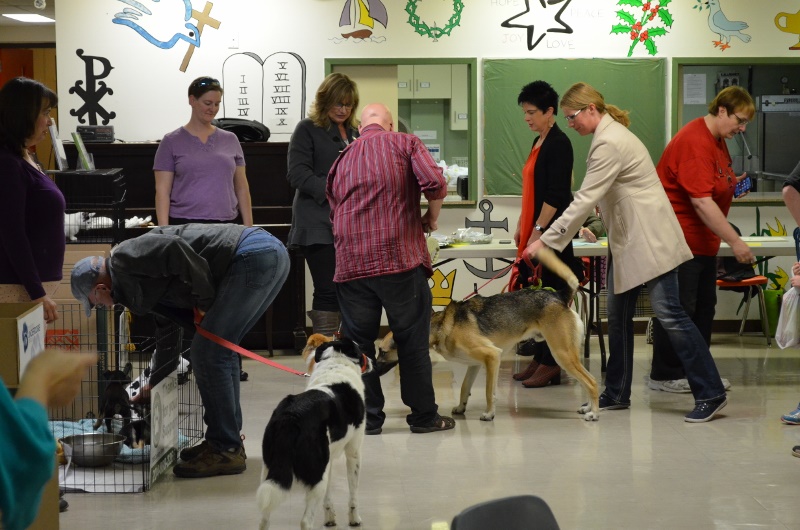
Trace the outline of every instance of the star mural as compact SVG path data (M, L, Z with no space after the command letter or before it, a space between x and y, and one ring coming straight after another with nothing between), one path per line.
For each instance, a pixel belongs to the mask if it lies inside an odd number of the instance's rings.
M572 0L533 0L533 8L531 8L531 0L525 0L525 11L510 18L500 24L505 28L522 28L527 30L527 44L528 50L533 50L547 34L552 32L573 34L572 28L561 19L561 15ZM534 36L538 35L534 43ZM536 27L541 28L536 31ZM557 8L560 3L561 7Z

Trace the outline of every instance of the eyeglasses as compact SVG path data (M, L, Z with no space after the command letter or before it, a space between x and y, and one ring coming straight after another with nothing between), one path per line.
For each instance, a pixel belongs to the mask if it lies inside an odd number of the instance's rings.
M352 110L354 105L350 104L338 103L333 105L334 108L338 110Z
M736 119L739 126L746 126L749 122L749 120L740 117L734 113L733 114L733 115Z
M212 86L221 87L220 82L216 79L208 77L204 77L194 82L191 86L194 87L200 88L208 86Z
M571 115L565 115L565 119L570 123L574 121L578 114L583 110L585 109L581 109Z

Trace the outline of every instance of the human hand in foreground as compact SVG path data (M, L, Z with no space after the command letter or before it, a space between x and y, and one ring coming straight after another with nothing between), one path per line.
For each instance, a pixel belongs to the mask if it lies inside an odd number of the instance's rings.
M97 354L68 352L54 349L47 349L31 359L27 366L20 382L19 388L16 394L17 399L27 397L35 400L48 407L61 407L69 405L79 393L83 378L90 366L97 362Z

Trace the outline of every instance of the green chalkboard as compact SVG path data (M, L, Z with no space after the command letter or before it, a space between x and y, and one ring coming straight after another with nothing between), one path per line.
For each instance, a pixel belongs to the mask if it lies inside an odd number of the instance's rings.
M484 73L484 195L521 195L521 170L530 151L535 134L530 131L523 119L523 114L516 102L521 89L525 84L537 80L544 80L550 83L560 96L575 82L586 82L602 93L606 102L630 111L631 124L630 130L639 137L648 149L653 160L657 163L666 144L666 71L664 59L555 59L551 60L523 59L487 60L483 61ZM569 136L574 148L574 189L579 188L585 174L587 156L592 136L582 137L568 127L559 108L557 123Z

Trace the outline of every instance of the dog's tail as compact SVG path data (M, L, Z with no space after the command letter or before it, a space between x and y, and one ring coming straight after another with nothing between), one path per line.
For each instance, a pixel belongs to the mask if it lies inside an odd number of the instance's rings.
M285 498L292 486L294 479L293 467L300 428L298 422L284 418L277 419L273 417L266 427L262 447L263 466L260 485L257 491L257 502L264 518L268 520L270 514ZM278 406L276 411L290 406L295 396L287 396Z
M549 248L544 247L537 252L536 257L543 265L555 273L567 283L569 291L563 293L559 293L568 304L574 297L580 284L577 278L571 269Z
M270 515L285 499L289 492L271 480L267 479L262 481L257 490L256 496L259 509L262 514L262 520L268 521Z

